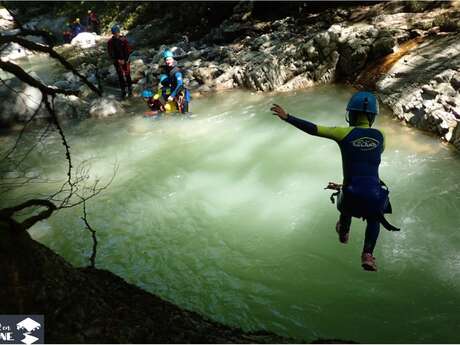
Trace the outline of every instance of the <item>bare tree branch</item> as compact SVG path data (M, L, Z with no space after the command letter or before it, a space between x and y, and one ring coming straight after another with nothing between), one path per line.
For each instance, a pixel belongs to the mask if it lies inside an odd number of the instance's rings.
M79 205L86 201L91 199L98 195L109 187L115 178L118 171L118 167L117 163L114 167L113 174L110 179L106 184L101 187L99 185L100 180L96 180L90 187L85 186L82 188L83 192L88 193L88 195L83 195L77 191L81 188L77 186L90 177L83 173L79 173L75 175L79 176L74 181L74 190L72 191L80 200L71 203L71 197L74 195L70 195L71 189L64 189L65 183L61 188L61 190L51 196L50 200L56 201L60 201L59 209L71 208ZM62 193L66 193L67 195L63 200L59 200L57 196Z
M57 209L53 203L48 200L38 199L31 199L19 205L13 207L1 209L0 212L0 219L9 223L13 225L13 230L25 230L29 228L39 221L50 217L53 212ZM12 218L13 214L26 208L33 207L46 207L47 209L43 211L36 215L30 217L25 220L21 223L17 222Z
M20 29L21 35L26 35L39 36L44 38L46 42L49 46L54 46L54 43L56 40L53 34L45 30L35 29L33 30L25 28L23 24L18 18L16 13L7 6L7 2L5 1L1 1L0 3L8 12L13 19L14 24Z
M25 160L28 156L36 147L39 143L42 143L43 139L47 136L49 131L51 127L51 124L48 124L46 128L44 130L39 139L23 154L22 153L22 158L14 164L14 169L17 169Z
M9 73L14 74L17 78L30 85L34 87L39 89L43 94L53 95L57 94L72 95L78 95L79 92L74 90L68 90L62 89L52 86L47 86L31 76L19 66L13 63L6 61L0 60L0 68Z
M20 142L25 131L27 127L34 119L41 107L42 102L42 100L40 104L37 108L32 116L27 120L17 138L14 145L13 146L4 156L0 161L0 162L5 160L9 158L11 154L15 151L18 146L19 142ZM46 131L47 133L47 128Z
M42 52L49 54L53 58L57 60L67 69L71 71L76 75L93 91L100 96L102 95L101 91L95 86L83 75L79 72L63 57L52 48L48 46L41 44L33 42L17 35L10 36L0 35L0 44L13 42L17 43L26 48L30 50Z
M59 134L61 137L63 146L65 147L65 155L68 162L67 178L67 182L70 187L70 191L69 195L72 195L74 184L72 181L72 162L70 152L70 146L69 146L60 123L57 115L54 108L54 96L52 96L52 105L50 102L46 93L43 93L43 98L47 109L51 116L53 122L57 129Z
M27 84L40 90L42 95L40 106L43 102L49 114L51 123L56 127L64 147L67 164L67 177L60 189L46 200L40 199L33 199L12 208L7 208L0 210L0 219L9 222L14 229L26 230L39 221L48 218L56 209L68 208L83 204L83 219L88 229L92 233L93 243L93 253L90 259L91 267L95 266L97 246L96 232L92 229L87 219L86 208L86 201L94 197L107 188L112 182L119 167L115 167L113 177L101 188L97 179L91 186L87 186L83 183L90 178L87 168L83 164L73 175L73 167L69 144L67 140L55 110L54 100L57 94L70 95L77 95L79 91L61 89L56 87L46 85L31 76L19 66L11 62L0 59L0 68L14 75ZM15 42L30 50L48 53L50 57L58 60L61 64L80 78L93 91L100 96L102 92L90 82L59 54L48 46L32 42L17 35L8 36L0 35L0 44ZM20 223L13 219L14 213L31 206L48 208ZM28 122L21 132L12 149L7 152L3 159L9 158L17 148ZM38 142L46 135L49 129L49 125L42 134ZM35 145L26 152L23 158L27 157ZM21 183L26 183L33 178L29 178ZM36 117L37 110L31 117ZM59 207L54 203L59 201ZM17 24L22 27L21 23Z
M81 217L85 224L87 229L91 233L93 245L92 248L92 253L90 259L90 266L91 268L95 268L95 263L97 252L97 247L98 243L96 235L96 231L92 228L87 219L86 205L86 201L84 199L83 204L83 217Z

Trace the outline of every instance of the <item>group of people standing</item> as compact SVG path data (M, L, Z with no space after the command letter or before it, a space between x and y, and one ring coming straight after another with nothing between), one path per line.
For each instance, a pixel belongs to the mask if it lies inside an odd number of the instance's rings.
M68 22L66 29L63 33L64 43L70 43L72 39L82 32L94 32L99 35L100 33L100 23L95 12L89 9L86 19L86 25L81 24L80 18L75 18L74 22Z
M162 54L164 63L161 67L161 72L159 78L157 91L154 93L151 88L146 88L141 94L149 109L144 115L152 116L162 112L172 112L187 113L189 110L190 94L189 90L185 87L183 79L183 74L176 61L173 54L170 50L165 50ZM130 63L129 59L132 49L126 37L120 35L120 26L116 25L111 28L112 36L108 42L108 53L113 63L118 76L122 99L132 95L132 81L130 71Z

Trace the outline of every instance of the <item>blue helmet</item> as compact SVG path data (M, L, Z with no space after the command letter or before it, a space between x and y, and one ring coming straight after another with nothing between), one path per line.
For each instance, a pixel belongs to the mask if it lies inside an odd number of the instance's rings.
M361 91L354 94L351 98L347 106L346 111L354 111L367 113L372 114L375 116L378 115L379 110L378 105L377 99L372 93L368 92Z
M120 31L120 27L117 25L113 25L115 26L112 26L111 30L112 34L117 33L121 32Z
M163 51L162 55L164 59L171 57L173 57L173 53L168 49L167 49Z
M142 97L145 98L151 98L153 95L152 91L148 90L144 90L142 93Z
M164 81L169 77L165 74L160 74L159 79L160 83L164 83L162 82Z
M370 124L372 124L379 112L379 107L378 102L375 96L369 92L361 91L354 94L349 101L346 109L349 114L358 113L362 113L366 114Z

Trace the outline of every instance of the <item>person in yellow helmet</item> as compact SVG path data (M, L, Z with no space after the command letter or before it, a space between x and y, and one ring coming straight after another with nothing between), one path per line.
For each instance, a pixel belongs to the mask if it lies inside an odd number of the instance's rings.
M79 18L76 18L72 24L72 31L73 37L75 37L82 32L84 32L84 27L81 25L80 20Z

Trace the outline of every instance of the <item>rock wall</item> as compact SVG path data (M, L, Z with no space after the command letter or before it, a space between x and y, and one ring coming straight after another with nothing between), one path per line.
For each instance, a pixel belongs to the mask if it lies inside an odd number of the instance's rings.
M460 119L460 34L429 37L418 47L396 62L393 66L377 83L377 90L383 102L391 107L395 116L415 127L435 133L447 141L452 143L456 148L460 150L460 132L458 124Z

